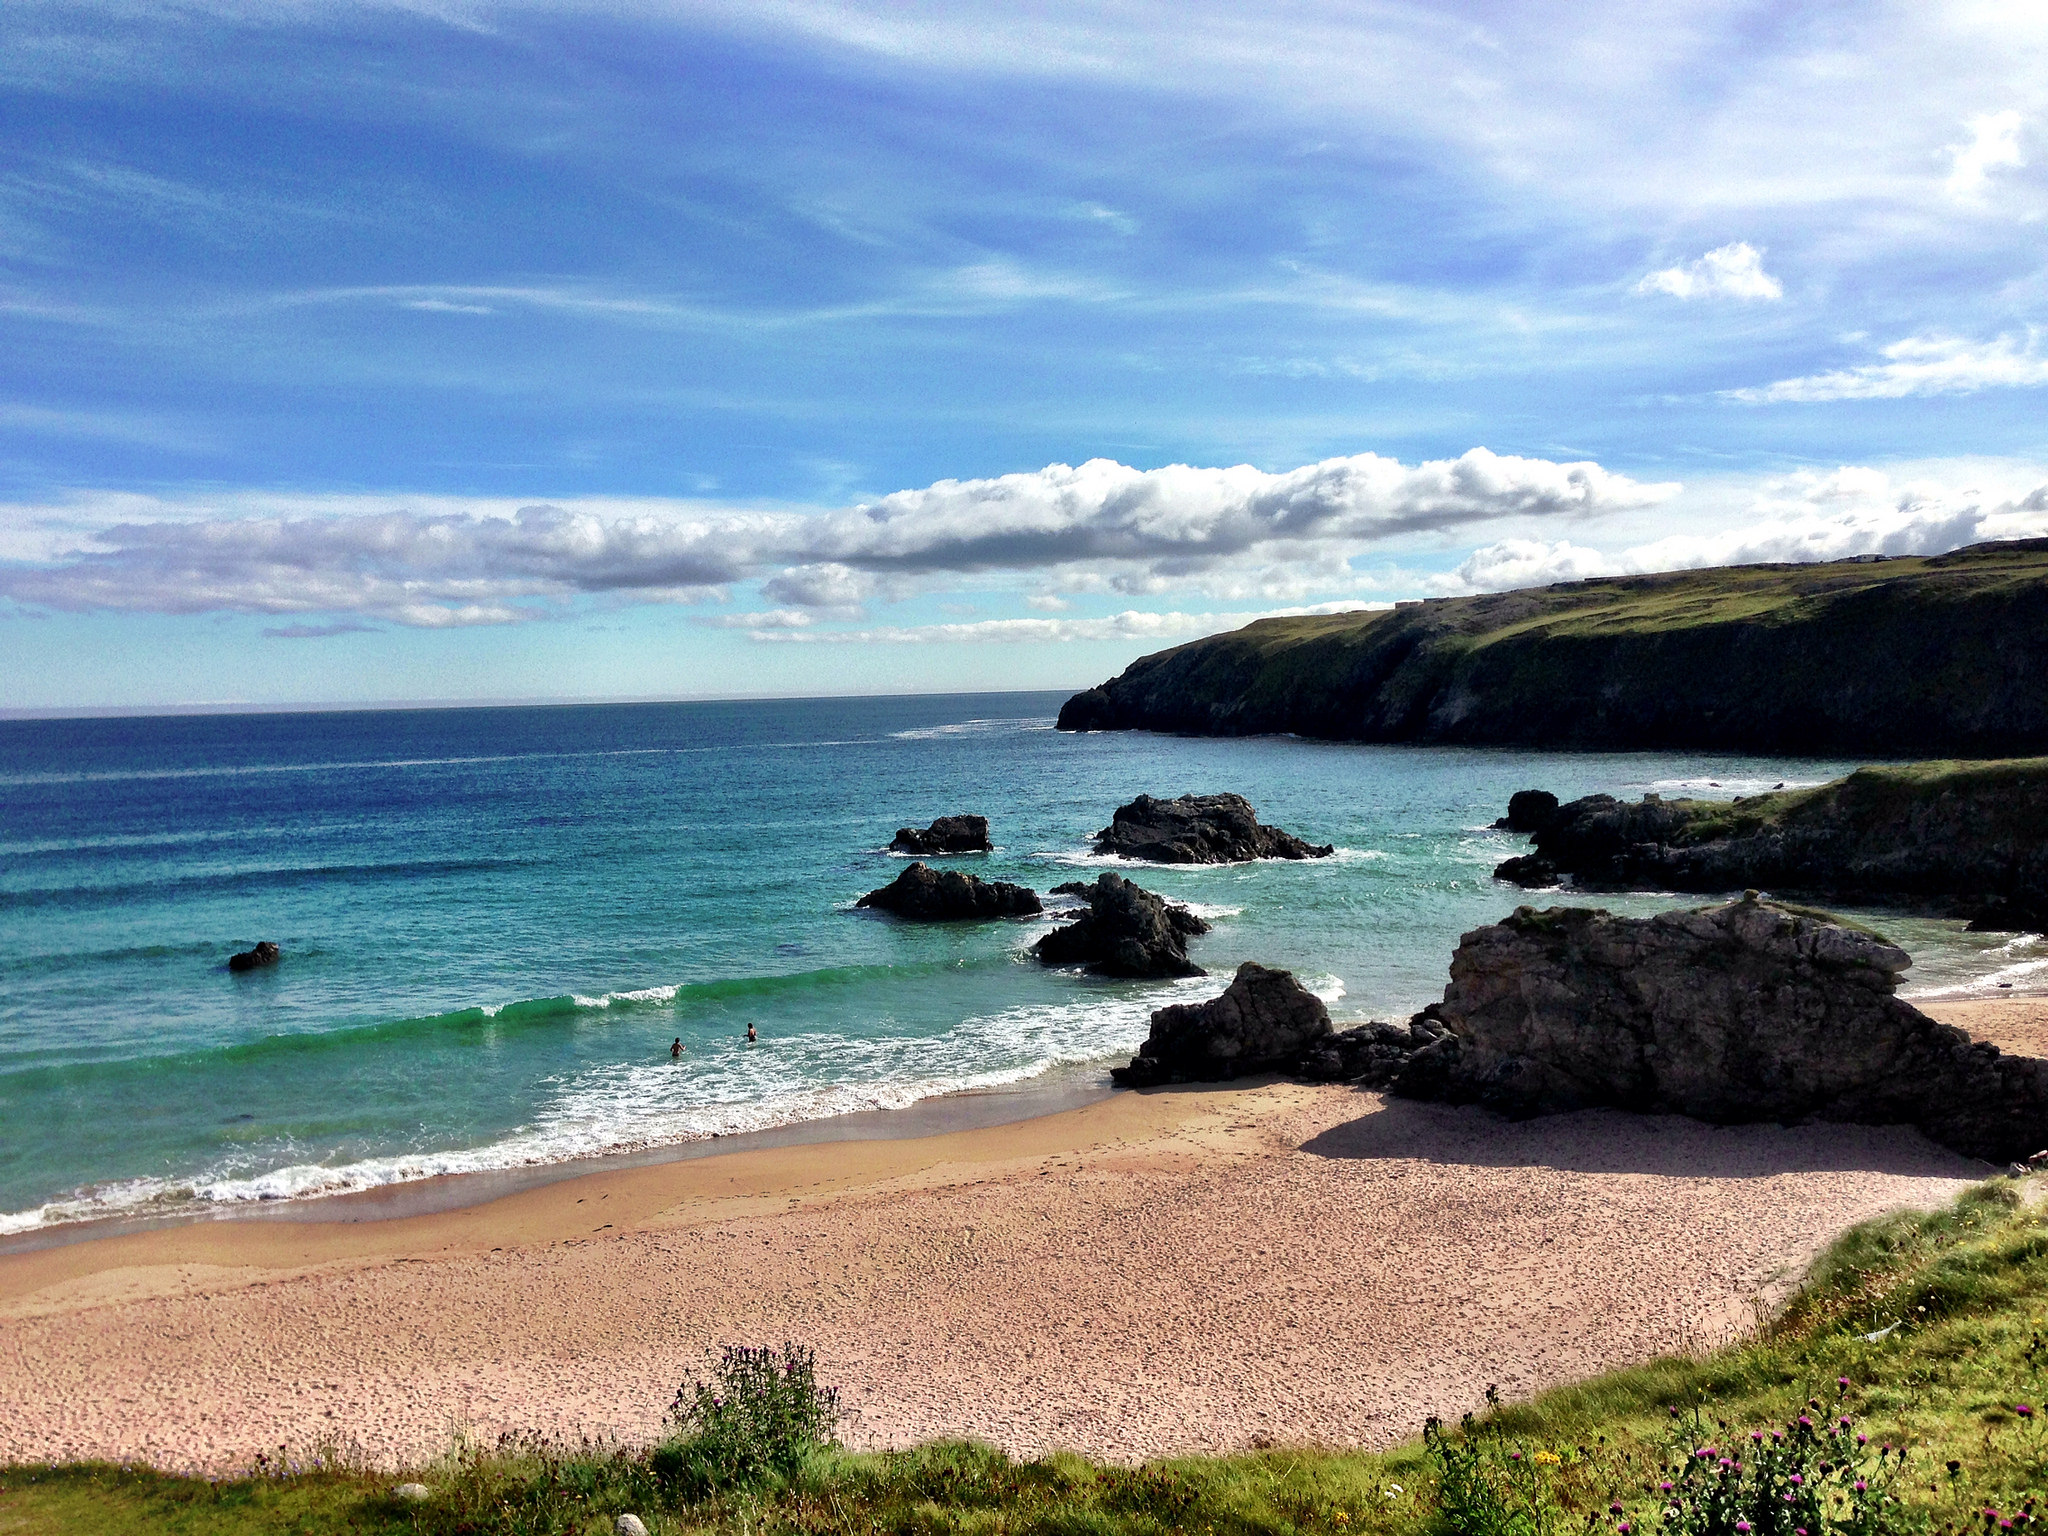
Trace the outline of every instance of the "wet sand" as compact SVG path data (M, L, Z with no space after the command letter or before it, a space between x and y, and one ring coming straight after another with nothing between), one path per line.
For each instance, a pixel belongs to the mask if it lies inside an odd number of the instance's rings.
M1599 1112L1510 1125L1482 1112L1386 1100L1351 1088L1262 1083L1117 1096L1036 1119L912 1139L767 1147L655 1166L604 1168L472 1206L375 1221L210 1222L0 1256L0 1459L95 1456L217 1471L247 1464L256 1451L337 1444L391 1465L440 1453L456 1430L655 1435L674 1392L721 1342L810 1342L851 1413L844 1436L858 1446L973 1434L1025 1454L1061 1446L1112 1459L1276 1441L1379 1445L1412 1436L1424 1415L1474 1407L1491 1381L1511 1396L1652 1355L1726 1339L1845 1225L1899 1206L1937 1204L1987 1170L1893 1127L1729 1127Z

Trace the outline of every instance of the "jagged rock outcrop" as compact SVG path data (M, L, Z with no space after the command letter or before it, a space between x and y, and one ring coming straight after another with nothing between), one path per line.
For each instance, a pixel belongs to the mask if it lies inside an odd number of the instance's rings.
M862 896L855 905L885 911L906 919L918 921L978 920L1038 914L1043 908L1036 891L1007 882L983 880L956 870L935 870L919 861L911 863L891 884Z
M1297 1069L1305 1057L1329 1048L1336 1035L1323 1002L1299 983L1292 973L1245 961L1223 994L1205 1003L1167 1006L1152 1013L1150 1034L1128 1066L1112 1069L1112 1078L1122 1086L1143 1087L1178 1081L1219 1081L1259 1072Z
M1507 814L1493 824L1495 828L1526 834L1542 831L1554 822L1559 810L1559 799L1552 792L1530 789L1511 794Z
M1057 722L1063 730L1134 729L1221 736L1291 733L1324 740L1403 741L1635 750L1676 748L1873 757L1992 757L2048 751L2048 540L1980 544L1940 556L1737 567L1560 583L1550 587L1399 604L1394 610L1269 619L1141 658L1114 679L1070 698Z
M279 946L272 941L261 941L249 950L232 954L227 963L228 970L235 972L243 972L277 964L282 956Z
M1894 995L1897 975L1910 963L1906 954L1872 934L1768 902L1748 900L1634 920L1587 908L1519 909L1505 921L1467 933L1453 957L1447 994L1414 1024L1444 1033L1367 1075L1409 1096L1479 1104L1519 1117L1603 1106L1722 1122L1823 1120L1912 1125L1948 1147L2001 1164L2024 1158L2048 1144L2048 1061L2009 1056L1933 1020Z
M1334 845L1313 845L1280 829L1260 825L1251 804L1238 794L1185 795L1167 801L1143 794L1115 811L1111 825L1098 833L1094 851L1154 863L1197 864L1241 862L1261 858L1304 859L1332 856Z
M1094 883L1071 882L1054 887L1054 893L1079 896L1089 907L1075 922L1046 934L1033 948L1039 959L1048 964L1081 964L1099 975L1136 978L1192 976L1206 974L1187 957L1186 940L1209 930L1209 924L1180 905L1170 903L1113 872L1103 872Z
M1866 768L1828 785L1741 798L1734 801L1665 801L1652 794L1633 804L1601 793L1565 804L1534 831L1533 851L1500 864L1495 877L1530 887L1552 886L1566 878L1586 890L1652 889L1715 892L1752 888L1855 904L1907 902L1971 919L1981 928L2048 929L2048 759L1967 764L1939 763Z
M925 829L906 827L898 829L889 846L891 850L923 857L991 851L987 818L975 815L955 815L938 817Z

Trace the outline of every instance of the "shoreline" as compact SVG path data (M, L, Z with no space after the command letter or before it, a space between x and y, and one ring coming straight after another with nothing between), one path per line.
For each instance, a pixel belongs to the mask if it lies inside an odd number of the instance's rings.
M116 1215L60 1222L0 1237L0 1258L74 1244L220 1222L355 1223L397 1220L464 1210L522 1192L581 1177L763 1149L844 1142L911 1139L1010 1124L1084 1106L1116 1093L1105 1068L1072 1064L1002 1087L957 1090L936 1094L899 1107L851 1111L764 1128L618 1152L598 1153L564 1160L399 1180L365 1189L290 1199L203 1204L157 1215Z
M472 1209L519 1193L589 1176L775 1148L882 1140L911 1140L1023 1122L1086 1106L1121 1092L1108 1081L1106 1065L1065 1064L1019 1083L936 1094L896 1108L850 1111L771 1127L619 1152L599 1153L553 1162L436 1175L339 1193L266 1201L225 1202L152 1215L118 1215L62 1222L0 1236L0 1263L14 1255L200 1225L242 1222L341 1224L392 1221ZM2048 989L1908 1000L1938 1022L1952 1024L2010 1054L2048 1058Z
M204 1221L0 1257L0 1461L93 1458L217 1472L325 1442L389 1469L442 1455L456 1427L479 1440L508 1429L653 1439L669 1400L719 1343L794 1340L816 1347L822 1376L845 1390L848 1443L871 1448L967 1434L1025 1455L1062 1447L1117 1461L1286 1440L1381 1446L1409 1436L1425 1414L1476 1407L1491 1381L1512 1397L1655 1355L1730 1339L1846 1225L1903 1206L1936 1206L1990 1171L1895 1127L1727 1127L1602 1111L1524 1122L1335 1086L1256 1080L1115 1094L1047 1115L924 1136L807 1142L578 1174L463 1207L378 1220Z

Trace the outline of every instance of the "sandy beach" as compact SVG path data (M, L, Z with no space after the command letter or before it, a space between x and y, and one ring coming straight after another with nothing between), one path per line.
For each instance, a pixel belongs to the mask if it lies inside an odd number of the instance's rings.
M1723 1128L1601 1111L1513 1125L1481 1112L1389 1100L1353 1089L1266 1082L1116 1096L1040 1118L910 1139L798 1145L587 1174L466 1208L383 1221L216 1221L0 1256L0 1459L109 1456L212 1471L246 1464L256 1451L338 1444L390 1464L435 1455L457 1430L654 1435L676 1389L720 1342L810 1342L850 1411L846 1439L867 1447L970 1434L1025 1453L1062 1446L1113 1459L1277 1441L1382 1444L1414 1434L1423 1416L1473 1407L1491 1381L1513 1396L1612 1366L1729 1337L1845 1225L1899 1206L1936 1204L1988 1171L1900 1129L1833 1126ZM2038 999L1936 1006L1935 1012L2018 1049L2048 1018Z

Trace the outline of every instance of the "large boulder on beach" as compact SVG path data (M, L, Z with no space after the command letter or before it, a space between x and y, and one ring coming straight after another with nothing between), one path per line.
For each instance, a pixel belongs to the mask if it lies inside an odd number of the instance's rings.
M1264 858L1301 859L1328 857L1334 853L1334 845L1314 845L1282 830L1261 825L1248 801L1238 794L1186 795L1169 800L1143 795L1116 810L1110 826L1099 831L1094 851L1148 862L1178 864L1232 863Z
M1196 976L1206 973L1187 957L1186 939L1209 931L1209 924L1180 905L1170 903L1113 872L1103 872L1094 883L1070 882L1054 887L1054 893L1079 896L1088 907L1073 923L1053 930L1033 947L1038 958L1046 964L1081 964L1099 975L1138 978Z
M1894 994L1909 956L1875 934L1816 913L1755 899L1753 894L1724 905L1631 919L1588 907L1520 908L1504 921L1465 934L1452 961L1444 999L1413 1022L1420 1037L1404 1059L1386 1059L1374 1075L1407 1095L1478 1104L1518 1117L1604 1106L1649 1113L1674 1113L1718 1123L1819 1120L1912 1125L1944 1145L2003 1165L2048 1145L2048 1061L2008 1056L1928 1017Z
M898 829L889 846L892 851L916 855L920 857L992 851L987 818L974 815L950 815L938 817L925 829L906 827Z
M1150 1033L1129 1065L1113 1069L1112 1078L1123 1086L1142 1087L1177 1081L1220 1081L1258 1072L1296 1070L1304 1057L1328 1048L1334 1034L1325 1005L1289 972L1246 961L1222 995L1205 1003L1168 1006L1152 1013Z
M279 946L272 941L261 941L250 950L232 954L227 963L228 970L235 972L243 972L277 964L282 956Z
M918 921L980 920L1037 914L1043 909L1036 891L1007 882L983 880L956 870L935 870L918 860L909 865L891 884L860 897L856 906L889 912L902 918Z

